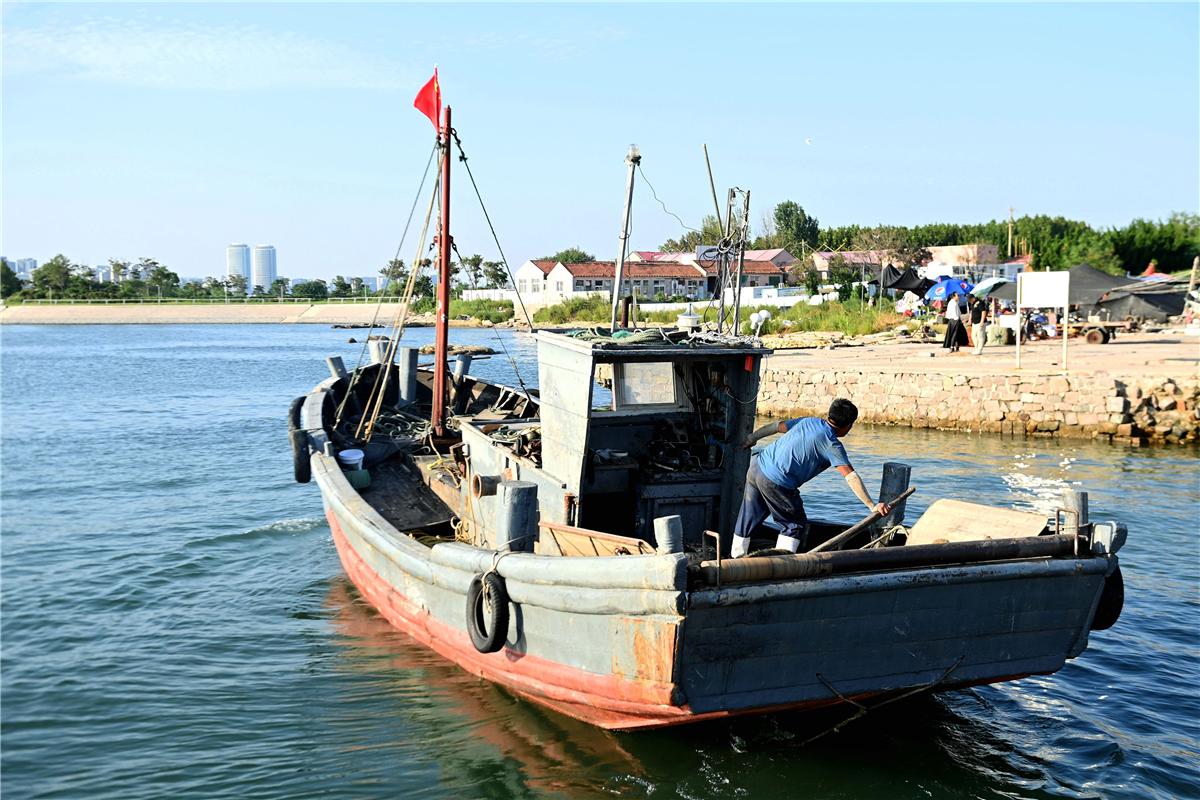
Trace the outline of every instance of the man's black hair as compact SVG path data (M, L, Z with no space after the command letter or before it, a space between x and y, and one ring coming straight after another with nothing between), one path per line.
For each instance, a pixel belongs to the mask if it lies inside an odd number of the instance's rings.
M841 398L837 398L831 404L827 416L829 421L836 427L840 428L852 424L857 420L858 414L858 409L851 401Z

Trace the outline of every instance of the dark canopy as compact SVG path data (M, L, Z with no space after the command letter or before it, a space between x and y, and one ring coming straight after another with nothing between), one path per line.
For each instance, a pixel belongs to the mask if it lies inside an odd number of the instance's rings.
M902 271L890 265L883 268L880 278L880 285L885 289L895 289L899 291L910 291L922 297L935 282L922 278L910 267Z
M1123 319L1131 317L1160 322L1166 322L1168 318L1182 314L1185 306L1185 292L1181 288L1177 291L1114 291L1103 301L1096 305L1095 310L1111 319Z
M1086 264L1080 264L1070 269L1069 304L1090 307L1098 303L1104 295L1116 288L1138 283L1128 278L1114 276L1097 270ZM991 296L1003 300L1016 301L1016 282L999 287Z

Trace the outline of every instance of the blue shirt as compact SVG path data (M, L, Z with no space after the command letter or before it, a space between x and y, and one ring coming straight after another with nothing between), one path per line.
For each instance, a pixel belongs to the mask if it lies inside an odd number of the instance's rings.
M786 421L787 432L758 454L758 465L762 475L772 482L787 489L796 489L831 466L849 466L849 461L842 445L836 436L833 427L824 419L810 417Z

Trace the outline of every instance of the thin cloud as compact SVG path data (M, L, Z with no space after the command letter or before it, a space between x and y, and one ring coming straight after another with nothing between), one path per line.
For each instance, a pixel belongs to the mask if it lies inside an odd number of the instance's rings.
M254 26L206 26L174 23L152 24L137 20L100 19L61 27L7 27L4 36L4 71L9 78L25 75L51 75L76 80L166 89L249 90L292 88L329 88L387 90L410 87L419 75L386 60L364 55L344 46L323 42L295 32L268 31Z

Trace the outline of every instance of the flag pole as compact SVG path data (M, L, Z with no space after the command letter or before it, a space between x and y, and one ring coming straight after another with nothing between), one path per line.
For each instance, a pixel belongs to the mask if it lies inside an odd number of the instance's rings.
M451 108L447 105L444 111L444 121L439 136L440 144L444 149L441 182L441 216L438 240L438 280L436 292L435 331L435 355L433 369L433 401L431 413L431 423L434 437L445 436L445 416L447 400L448 342L448 316L450 300L449 278L450 272L449 260L453 240L450 234L450 190L451 158L450 152L451 138Z

